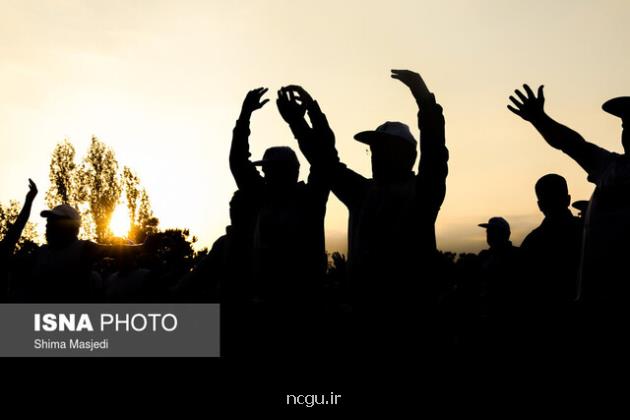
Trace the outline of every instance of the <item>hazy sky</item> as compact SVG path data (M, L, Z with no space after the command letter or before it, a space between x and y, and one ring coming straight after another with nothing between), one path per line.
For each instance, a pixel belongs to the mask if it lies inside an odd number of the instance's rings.
M115 150L120 163L135 168L149 192L155 212L164 227L188 227L208 246L222 233L228 221L228 202L235 187L227 163L231 132L244 95L252 87L267 86L273 94L282 84L301 83L318 99L336 133L341 158L359 173L371 174L366 147L352 140L353 133L374 128L385 120L399 120L415 127L415 104L405 87L388 77L391 67L419 70L445 110L448 146L451 154L447 194L437 225L439 248L457 251L476 251L484 246L484 231L475 225L497 214L511 222L515 244L540 221L533 186L538 177L553 171L566 177L573 199L587 199L593 190L580 168L563 154L548 147L533 128L506 110L509 95L524 82L546 85L547 112L602 146L619 152L621 121L601 111L601 103L614 96L630 95L630 24L630 0L480 1L360 0L160 1L88 1L0 0L0 202L23 198L30 176L41 186L33 218L45 207L43 196L48 187L48 163L55 144L67 137L83 156L93 133ZM269 146L295 144L273 101L253 116L251 143L255 159ZM326 225L329 251L345 247L347 211L334 197L330 199ZM302 178L308 167L302 159Z

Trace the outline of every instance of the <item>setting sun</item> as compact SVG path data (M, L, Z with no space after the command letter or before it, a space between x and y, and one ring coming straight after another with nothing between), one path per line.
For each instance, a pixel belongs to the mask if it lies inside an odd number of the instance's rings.
M130 224L128 212L126 207L121 203L119 203L112 215L110 222L109 227L113 235L117 237L127 238L130 228Z

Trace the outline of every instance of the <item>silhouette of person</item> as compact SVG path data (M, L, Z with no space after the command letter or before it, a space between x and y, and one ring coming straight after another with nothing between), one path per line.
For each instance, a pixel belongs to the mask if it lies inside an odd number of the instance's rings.
M357 315L358 344L370 354L414 354L419 339L427 344L430 333L426 317L435 303L435 285L432 270L438 258L434 224L445 195L448 153L445 144L445 123L441 108L419 74L406 70L392 70L392 78L400 81L410 89L419 108L418 119L421 157L417 175L413 172L418 144L407 125L400 122L386 122L374 130L357 133L355 139L369 146L371 151L372 178L368 179L350 169L340 161L335 145L335 136L317 102L301 87L289 86L279 92L278 104L281 113L292 129L304 154L313 169L321 169L334 194L345 204L349 211L347 268L353 309ZM286 112L297 107L283 110L285 102L302 104L301 112ZM308 112L311 126L304 120L303 109ZM420 333L409 334L412 330Z
M482 310L489 318L492 338L501 341L505 339L510 340L517 336L520 330L514 323L521 315L523 288L521 273L522 266L520 249L514 246L510 240L511 232L509 223L503 217L491 217L487 223L482 223L478 226L486 229L486 237L489 248L479 252L481 297Z
M253 300L257 295L251 277L252 273L251 258L253 247L253 235L256 222L255 203L242 190L236 190L230 202L230 216L231 224L226 227L226 233L217 239L213 244L208 254L199 261L190 273L186 274L180 281L174 291L180 298L188 301L192 299L203 302L216 301L223 303L245 303Z
M489 248L481 251L479 255L482 269L488 278L488 289L491 291L504 291L514 290L512 279L516 275L517 264L520 254L519 249L513 245L510 239L511 233L511 229L509 224L503 217L491 217L487 223L482 223L477 226L486 229L486 240ZM508 294L500 292L502 296L507 296Z
M624 155L608 151L587 141L578 133L552 119L544 110L544 99L543 86L539 86L537 96L528 85L524 85L525 94L516 89L517 99L510 95L510 99L515 106L507 105L510 110L532 124L543 137L549 145L566 153L588 173L588 180L596 185L585 218L583 245L578 290L578 296L586 303L594 305L603 311L610 312L611 310L627 312L625 301L630 291L630 284L626 279L628 271L626 259L630 251L630 177L630 132L624 128L630 121L630 97L621 97L612 99L603 104L603 110L622 119L623 128L621 139Z
M372 166L372 180L361 176L340 162L334 144L334 135L317 103L307 96L303 98L309 110L309 116L313 125L310 136L303 135L307 158L316 159L310 164L324 167L331 181L332 191L349 209L349 234L348 273L352 282L368 296L383 298L382 292L400 298L405 291L423 281L417 277L421 268L436 252L434 224L445 195L448 153L445 144L443 110L428 89L419 74L406 70L393 70L391 77L404 83L411 91L419 107L418 122L421 135L420 149L421 157L417 176L412 172L417 156L417 143L408 126L400 122L386 122L375 130L358 133L354 138L370 147ZM298 90L297 95L304 94Z
M540 178L535 185L535 190L538 201L538 207L545 216L542 224L528 234L521 245L530 275L527 286L530 290L529 297L539 304L546 305L548 310L567 310L566 305L575 300L577 292L577 282L581 249L582 225L578 218L573 216L568 206L571 201L566 181L562 176L555 174L549 174Z
M10 259L13 254L28 220L30 216L33 202L38 192L36 184L29 178L29 190L26 196L24 204L16 220L9 226L5 235L0 244L0 301L4 301L8 293L8 275Z
M93 270L94 263L105 257L116 258L127 253L138 253L143 246L107 245L99 244L86 240L79 240L78 236L81 225L81 217L78 211L69 205L63 204L49 210L42 211L41 216L47 219L45 236L47 243L36 250L33 256L33 261L26 286L26 299L33 301L56 302L86 302L102 300L103 284L99 274Z
M254 205L256 215L253 236L252 262L253 274L263 300L288 303L313 300L321 283L327 267L324 236L324 221L329 189L320 175L311 168L307 183L298 181L300 163L294 151L286 146L271 147L265 151L262 160L251 162L249 148L249 124L252 113L265 105L269 99L262 100L262 96L268 91L264 87L249 92L244 100L240 116L234 129L230 155L230 167L239 190L250 197ZM257 166L262 168L263 176L257 171Z
M547 174L537 181L535 188L539 208L545 217L541 224L526 236L521 246L525 263L526 282L524 282L527 307L523 309L528 312L531 342L543 342L549 344L562 345L568 343L574 332L575 311L574 302L576 298L579 264L582 246L582 236L583 226L581 220L573 215L569 209L570 198L566 181L562 176L555 174Z

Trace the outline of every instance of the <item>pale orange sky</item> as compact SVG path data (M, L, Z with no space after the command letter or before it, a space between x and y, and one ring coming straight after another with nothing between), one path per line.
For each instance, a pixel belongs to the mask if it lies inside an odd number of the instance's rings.
M399 120L415 126L415 105L406 89L388 76L391 67L419 70L445 109L448 145L451 155L447 196L437 223L439 248L456 251L476 251L484 247L484 231L475 225L499 214L512 223L514 243L540 222L533 189L536 179L551 171L566 176L573 199L587 199L593 190L580 168L562 153L549 148L532 128L506 110L507 98L522 82L546 84L547 112L601 146L620 152L620 120L601 112L601 104L610 97L630 94L630 57L627 52L630 35L630 2L622 0L490 1L351 0L341 1L268 0L264 1L88 1L0 0L0 202L24 198L28 176L38 182L41 193L35 203L34 220L44 204L50 154L55 144L67 136L82 156L93 133L115 150L120 163L135 168L147 188L163 227L189 227L207 247L221 234L228 221L228 201L235 187L227 163L232 128L245 92L251 88L267 85L272 92L289 83L301 83L319 100L333 127L342 159L361 174L371 174L365 147L351 139L354 133L375 127L385 120ZM272 102L253 116L251 143L254 157L259 157L268 146L295 143ZM326 224L329 251L344 248L348 212L334 197L330 199ZM308 167L303 160L302 178Z

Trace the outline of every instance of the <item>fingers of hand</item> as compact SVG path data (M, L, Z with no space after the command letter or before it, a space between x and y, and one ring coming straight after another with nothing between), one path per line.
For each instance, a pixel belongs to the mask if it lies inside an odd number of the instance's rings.
M519 108L523 107L523 103L519 102L514 96L510 96L509 98L512 103L518 108L521 109Z
M507 108L511 111L517 115L521 116L521 114L520 110L519 110L515 108L510 105L507 105Z
M531 89L527 84L524 84L523 87L527 94L527 97L530 99L536 99L536 97L532 90Z
M522 103L526 103L528 100L528 98L519 90L515 90L514 93L518 96Z

